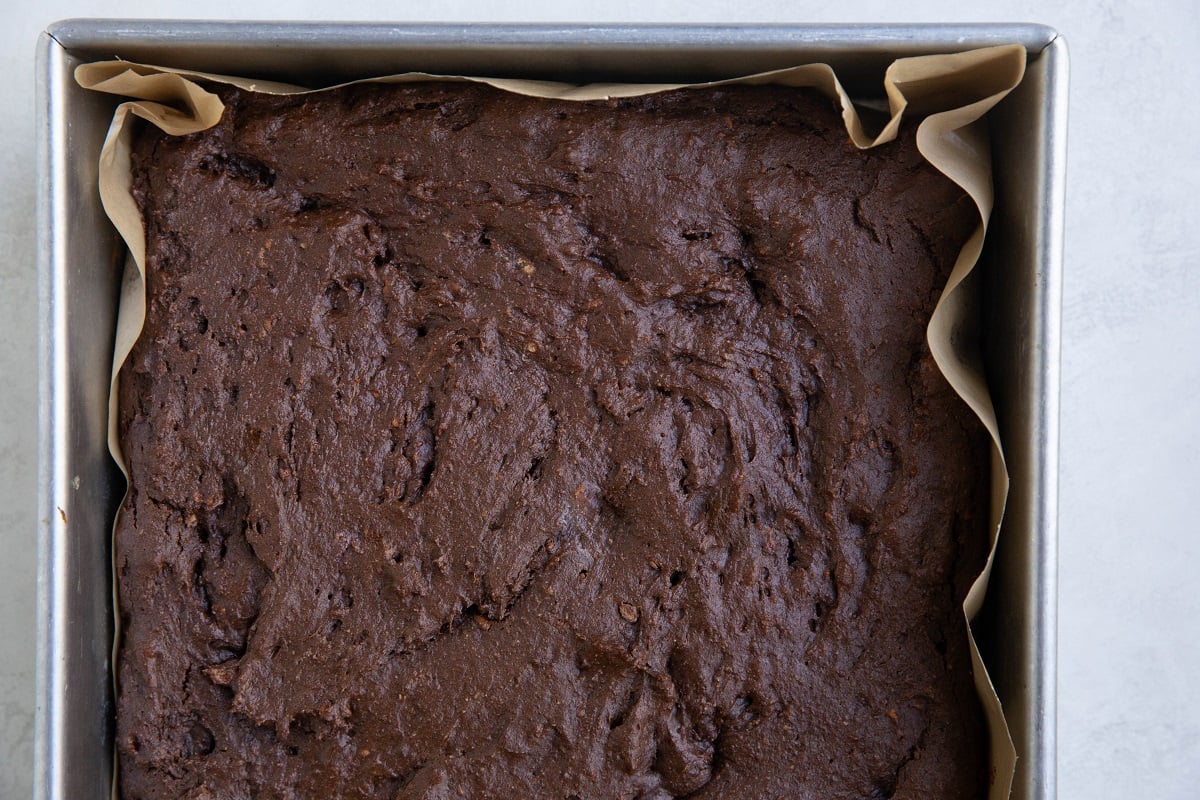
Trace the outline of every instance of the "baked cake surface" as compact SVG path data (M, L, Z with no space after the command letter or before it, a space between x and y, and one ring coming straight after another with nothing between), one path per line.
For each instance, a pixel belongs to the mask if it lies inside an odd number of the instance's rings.
M145 129L134 150L135 193L147 224L148 308L145 330L120 375L120 437L132 476L114 544L123 638L119 652L118 753L123 798L981 798L986 790L986 736L972 682L961 601L984 556L986 454L981 428L937 373L923 331L954 257L977 219L967 197L919 157L910 127L892 145L857 151L828 99L785 87L726 87L585 104L531 99L472 84L368 85L299 97L272 97L222 90L228 109L217 128L180 139Z

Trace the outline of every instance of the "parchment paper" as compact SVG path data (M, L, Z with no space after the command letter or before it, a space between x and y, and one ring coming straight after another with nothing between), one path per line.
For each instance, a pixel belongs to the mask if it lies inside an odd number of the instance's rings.
M992 436L991 548L985 567L968 592L963 609L968 621L978 612L986 590L1009 484L994 411L971 332L977 329L972 292L963 285L979 258L994 200L989 146L982 116L1013 89L1023 77L1027 53L1017 44L959 53L896 60L886 71L884 85L890 117L878 135L869 136L855 107L828 65L814 64L690 86L769 84L814 88L839 102L848 134L856 146L865 149L893 140L904 115L924 116L917 133L917 147L929 162L961 186L975 201L981 220L961 251L928 325L927 338L935 361L951 385L978 416ZM231 84L246 90L275 94L301 93L311 90L291 85L113 61L79 65L74 76L86 88L131 98L117 108L100 157L99 188L104 208L129 248L123 281L110 390L108 441L113 458L129 477L117 437L117 382L119 371L142 328L145 315L145 236L139 211L132 196L130 158L134 118L141 118L170 134L183 135L213 127L223 114L223 103L199 82ZM376 82L455 81L478 82L518 94L569 100L587 100L648 94L688 86L679 84L592 84L583 86L546 82L408 73L369 79ZM986 715L990 738L990 800L1003 800L1009 796L1017 757L1001 708L972 636L969 632L975 684ZM113 663L121 634L118 626Z

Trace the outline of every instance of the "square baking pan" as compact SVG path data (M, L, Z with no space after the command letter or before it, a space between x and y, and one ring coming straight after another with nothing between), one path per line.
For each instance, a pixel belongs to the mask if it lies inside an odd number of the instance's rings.
M102 210L97 190L97 158L118 99L78 88L71 75L80 62L117 58L205 71L269 78L316 86L377 74L419 71L577 81L694 81L716 79L817 61L831 63L853 97L871 99L880 94L884 69L895 58L1016 42L1030 55L1024 82L990 114L997 200L983 260L984 352L1013 482L988 600L974 627L1011 727L1019 757L1013 796L1022 800L1055 798L1056 562L1060 321L1067 75L1066 47L1054 30L1038 25L875 25L607 26L429 25L70 20L52 25L40 38L37 57L38 116L39 398L39 509L35 799L104 798L111 787L113 756L111 524L125 485L106 449L107 398L124 247Z

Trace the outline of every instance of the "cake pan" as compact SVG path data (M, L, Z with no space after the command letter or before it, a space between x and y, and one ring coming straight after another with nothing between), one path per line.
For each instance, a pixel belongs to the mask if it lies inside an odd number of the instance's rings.
M413 70L578 81L701 81L818 61L832 64L853 96L867 98L879 93L883 70L894 58L1016 42L1030 54L1025 82L991 113L997 201L982 265L985 355L1013 482L988 601L974 626L1016 742L1019 759L1013 795L1021 800L1050 800L1056 796L1055 699L1057 494L1060 322L1067 75L1066 47L1054 30L1038 25L936 25L564 26L339 24L70 20L51 25L38 42L39 466L38 582L35 799L105 797L111 787L113 754L111 523L125 486L106 450L107 395L123 249L99 203L96 160L117 100L76 87L71 72L82 61L117 58L319 86L363 76Z

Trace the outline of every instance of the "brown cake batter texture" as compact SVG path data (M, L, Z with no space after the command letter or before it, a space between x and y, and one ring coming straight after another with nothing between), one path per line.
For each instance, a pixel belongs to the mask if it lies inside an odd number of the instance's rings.
M588 101L532 98L477 83L408 82L285 96L220 87L220 122L182 137L145 125L125 152L144 239L144 324L121 368L113 428L131 480L114 535L119 618L117 747L122 797L984 797L995 780L962 604L987 558L990 531L987 429L938 370L925 330L979 232L976 200L921 157L916 124L894 124L894 142L859 150L827 96L781 85L718 86Z

